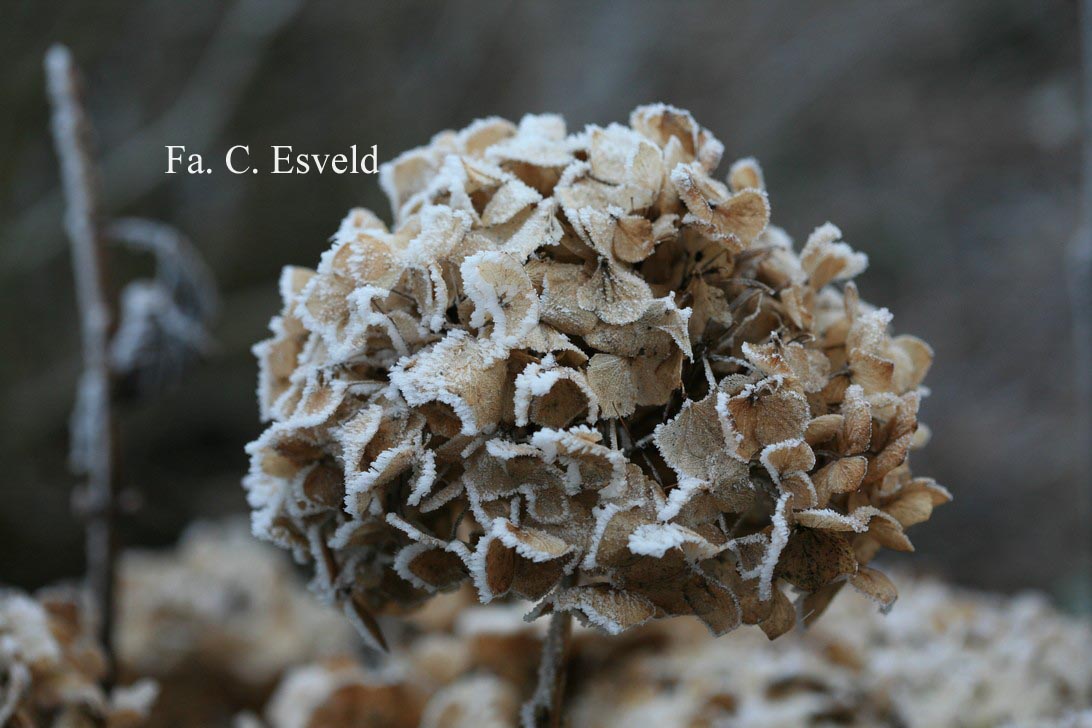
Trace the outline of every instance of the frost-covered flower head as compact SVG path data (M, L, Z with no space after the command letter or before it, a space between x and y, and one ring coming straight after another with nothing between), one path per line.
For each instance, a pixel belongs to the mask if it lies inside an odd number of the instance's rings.
M0 590L0 725L10 728L29 728L42 725L82 727L126 728L143 724L159 690L153 681L145 679L123 687L115 687L108 695L100 684L108 670L105 655L93 632L93 617L80 593L73 589L54 588L40 591L34 598L16 590Z
M342 606L364 634L382 643L373 615L413 604L470 579L483 603L511 594L538 602L530 616L563 610L613 634L659 616L697 615L718 635L745 623L758 624L772 637L817 614L846 582L890 607L896 590L869 562L881 547L912 550L903 528L924 520L949 494L930 480L911 477L906 461L909 449L925 439L916 418L931 349L915 337L889 337L890 313L861 302L851 281L867 264L829 223L816 229L798 252L785 232L773 226L762 174L754 159L734 163L724 184L713 177L724 147L685 111L657 104L635 109L627 125L592 126L570 135L559 116L527 116L517 125L493 117L447 133L383 166L381 180L394 208L392 230L366 209L349 212L316 270L287 268L280 282L285 309L272 322L273 337L258 345L261 411L270 426L248 449L253 462L246 482L255 531L315 565L315 587Z
M565 710L570 725L609 728L644 726L831 726L931 728L935 726L1084 727L1092 717L1092 623L1057 613L1039 594L1008 597L958 590L937 581L895 575L904 601L892 615L881 615L854 594L839 598L818 625L770 643L754 631L725 640L709 640L691 620L660 621L612 638L579 627L573 631ZM379 670L342 660L312 663L289 672L265 710L269 728L360 725L365 715L382 725L434 728L476 728L517 725L520 703L534 690L542 623L526 624L511 606L464 606L451 625L413 637Z
M336 612L323 607L309 594L283 553L250 537L244 524L233 520L190 524L176 548L167 551L129 550L121 556L119 570L119 615L116 641L120 662L128 672L158 678L169 696L173 681L198 665L201 675L212 675L221 687L230 684L236 693L261 690L295 662L346 653L352 643L352 630Z

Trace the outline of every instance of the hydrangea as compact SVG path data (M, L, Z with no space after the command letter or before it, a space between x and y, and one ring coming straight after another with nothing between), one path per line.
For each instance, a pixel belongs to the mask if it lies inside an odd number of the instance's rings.
M911 477L906 456L927 438L916 417L933 351L917 337L889 335L891 314L862 302L851 279L868 264L829 223L814 230L798 251L785 231L773 226L762 171L752 158L731 165L726 184L714 178L724 147L686 111L656 104L635 109L628 122L570 133L557 115L525 116L518 125L494 117L448 132L384 165L380 178L394 211L391 229L369 210L355 209L344 219L316 270L289 267L280 280L284 309L271 322L272 337L258 345L260 408L269 428L248 447L252 467L245 481L256 534L291 550L299 561L314 564L314 587L341 607L375 645L384 643L374 615L401 610L470 580L483 603L511 595L537 602L529 617L561 610L612 634L660 617L695 614L718 636L742 624L758 624L771 638L790 629L799 614L814 618L847 582L888 608L897 596L891 582L868 564L880 548L913 550L904 531L951 497L930 479Z
M905 600L891 615L878 614L864 598L840 598L819 624L771 644L750 633L712 642L680 621L660 624L669 629L651 631L623 657L606 640L588 641L584 656L589 669L571 708L572 725L627 726L658 718L661 725L789 726L818 725L933 727L954 725L1059 728L1079 728L1092 722L1092 665L1086 657L1092 647L1090 623L1056 612L1040 594L1009 597L961 590L932 579L913 579L904 574L895 576Z
M198 672L237 694L260 693L289 667L301 661L343 654L350 648L353 631L338 614L318 604L306 590L283 553L250 537L245 522L224 521L191 523L176 547L166 551L130 550L120 556L117 649L122 666L127 672L156 678L164 688L161 704L189 702L188 709L197 712L193 695L177 696L176 686L188 672ZM212 692L210 698L222 698L222 692Z
M73 589L50 588L31 596L15 590L0 590L0 725L12 728L29 728L45 725L79 728L95 726L126 728L145 724L149 711L157 696L158 687L153 680L143 679L107 692L101 683L108 670L105 654L94 633L94 617L81 594Z
M738 634L727 640L711 640L694 620L659 621L612 638L580 627L574 631L566 715L571 726L791 726L814 725L933 727L949 725L1078 728L1092 721L1092 624L1057 612L1038 594L1009 597L960 590L933 579L917 579L896 574L905 602L894 614L880 615L867 600L852 596L838 600L818 625L770 643L758 632ZM344 660L311 663L289 671L263 712L269 728L301 728L358 725L370 718L377 725L470 728L517 725L520 702L533 690L542 623L525 624L516 605L476 606L452 599L432 601L451 616L448 625L427 624L427 630L401 644L399 653L379 669Z

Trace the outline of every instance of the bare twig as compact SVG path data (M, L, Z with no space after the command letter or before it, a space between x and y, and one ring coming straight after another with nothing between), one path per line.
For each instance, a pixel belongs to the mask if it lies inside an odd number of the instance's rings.
M567 612L556 611L552 614L550 624L543 644L538 673L538 680L534 694L523 706L521 712L521 721L524 728L561 728L564 696L567 673L567 665L572 627L572 616Z
M109 287L103 240L100 234L95 172L90 151L90 129L81 100L78 75L68 48L56 44L46 54L45 63L55 145L60 164L63 190L66 203L65 226L70 243L77 302L80 314L83 362L73 422L72 467L88 480L82 505L87 518L86 550L88 586L97 611L99 636L107 655L109 671L113 669L112 635L116 541L114 524L117 489L116 454L116 425L112 402L112 375L109 358L109 347L114 321L108 292Z

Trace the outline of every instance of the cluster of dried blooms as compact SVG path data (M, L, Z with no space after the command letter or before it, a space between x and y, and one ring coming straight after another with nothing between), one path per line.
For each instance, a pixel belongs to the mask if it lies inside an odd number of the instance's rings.
M352 629L336 614L321 606L301 585L290 564L274 556L269 547L254 540L239 524L230 521L222 523L197 523L189 528L176 548L165 552L132 550L125 553L120 562L120 604L117 641L120 659L127 668L142 675L165 676L186 665L258 686L276 679L287 666L303 661L339 654L355 639Z
M287 669L311 661L355 654L358 640L353 630L339 614L319 604L305 589L300 577L280 552L253 539L243 521L192 524L175 548L162 552L134 550L124 553L119 564L119 611L115 638L122 682L132 683L128 688L114 690L108 699L100 686L106 671L105 656L91 627L90 605L75 589L50 588L32 598L17 592L0 592L0 726L106 726L222 724L242 708L262 706Z
M15 591L0 592L0 725L10 728L35 728L42 725L60 728L124 727L142 725L157 694L157 684L147 679L105 693L101 684L107 669L104 654L94 635L87 606L75 591L57 588L44 590L34 597Z
M886 617L861 598L839 600L812 630L795 633L771 645L759 633L745 633L728 640L709 640L704 628L692 620L658 621L609 640L589 629L575 632L571 664L568 714L570 725L596 728L643 726L782 726L821 725L930 727L941 725L1077 727L1092 724L1092 629L1089 624L1059 615L1037 597L1001 598L957 591L935 581L900 580L907 606ZM306 728L372 725L441 728L499 728L518 724L519 705L532 689L541 630L524 622L516 605L475 607L454 600L447 607L461 610L445 630L427 629L382 670L370 670L345 659L316 663L290 671L265 710L265 723L253 717L250 724L282 728Z
M691 629L689 636L675 624L665 651L649 649L640 657L611 661L604 650L600 670L589 675L572 713L574 725L616 726L640 724L638 717L660 715L662 725L883 725L922 728L947 725L986 726L1085 726L1092 723L1092 630L1088 623L1057 614L1039 595L1008 598L958 591L937 581L899 579L902 602L890 615L878 614L865 599L842 599L816 626L770 645L752 633L713 643Z
M399 610L471 580L482 603L510 595L538 602L531 616L563 611L612 634L664 616L696 615L718 636L742 624L759 624L770 638L788 631L800 613L815 617L846 582L887 608L897 597L889 579L867 565L881 547L911 551L904 529L923 520L950 495L931 480L911 477L906 455L927 438L916 417L932 350L913 336L889 336L890 313L862 302L850 280L867 265L830 223L817 228L798 252L785 232L773 226L761 170L750 158L731 165L727 186L712 177L724 147L686 112L660 105L636 108L628 123L569 134L559 116L527 116L517 125L494 117L439 136L384 166L380 177L395 212L392 230L366 209L351 211L316 269L286 268L280 283L284 309L270 324L275 336L259 345L261 415L272 424L249 448L252 469L245 481L256 533L315 565L315 588L340 605L365 636L382 645L374 615Z
M351 654L354 640L334 612L307 605L301 582L278 553L249 539L237 523L196 526L174 552L128 554L123 560L120 596L126 616L120 622L124 674L148 670L160 687L142 679L106 698L99 685L104 661L72 592L52 589L31 598L11 591L0 596L0 725L57 727L222 724L237 714L236 728L340 728L344 726L495 728L517 725L521 705L535 688L544 624L524 622L525 604L478 606L471 586L432 600L408 619L394 655L379 663L365 663ZM820 623L770 644L759 632L745 632L727 640L711 640L698 620L659 621L608 639L593 629L577 629L572 640L566 715L572 726L846 725L859 726L1010 725L1076 728L1092 723L1092 624L1059 615L1037 597L1002 598L958 591L934 581L898 578L903 608L882 616L864 598L839 599ZM256 684L271 677L280 683L258 690L225 692L224 681ZM321 645L336 633L346 652ZM187 673L178 667L195 661L200 669ZM279 647L257 645L258 637Z
M164 552L131 550L120 559L116 646L122 669L128 675L154 677L163 689L152 714L153 720L170 724L219 723L243 706L262 704L285 670L300 663L354 652L358 637L340 615L318 603L306 590L291 565L277 550L252 538L243 522L193 523L175 548Z

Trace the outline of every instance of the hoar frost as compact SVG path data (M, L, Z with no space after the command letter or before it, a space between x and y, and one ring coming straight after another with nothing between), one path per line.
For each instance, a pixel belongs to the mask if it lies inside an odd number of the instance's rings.
M756 623L772 638L818 615L847 582L888 609L897 597L890 580L868 565L879 549L913 550L904 529L927 519L950 495L930 479L911 477L906 456L926 439L916 418L932 350L916 337L889 335L890 313L862 302L851 279L868 264L829 223L814 230L798 253L786 232L772 225L763 174L751 158L732 164L725 183L713 178L724 147L685 111L656 104L635 109L628 122L569 133L557 115L527 116L517 125L495 117L446 133L384 165L380 179L393 207L393 228L365 209L350 211L315 270L287 267L280 282L284 308L271 322L272 337L258 345L260 408L270 427L248 449L252 465L246 483L255 532L315 566L314 589L341 607L372 644L383 644L375 615L394 612L470 581L483 603L511 595L537 602L528 618L560 610L611 633L669 615L697 615L715 634Z

